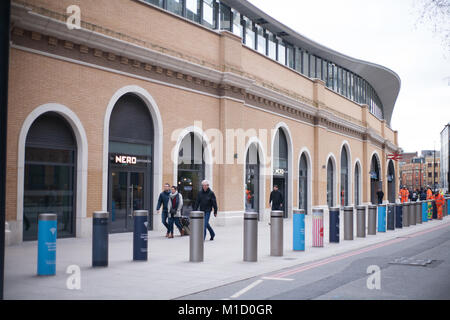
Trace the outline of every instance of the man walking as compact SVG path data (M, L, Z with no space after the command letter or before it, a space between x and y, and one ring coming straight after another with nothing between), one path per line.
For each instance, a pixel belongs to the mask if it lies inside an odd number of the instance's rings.
M273 187L273 191L271 192L270 197L269 204L271 205L272 211L277 211L282 210L283 204L283 196L281 192L279 190L277 185L274 185Z
M216 197L213 191L209 187L209 181L205 179L202 183L202 190L198 192L198 195L194 206L193 208L195 212L199 209L205 213L204 220L204 240L206 237L206 230L208 230L211 236L210 241L214 240L215 236L215 233L209 223L210 215L214 208L214 216L217 217L217 213L218 211Z
M164 226L165 226L167 230L166 237L169 237L170 232L169 231L169 226L167 221L168 219L168 205L170 194L170 184L166 183L164 186L164 190L160 193L156 209L158 214L160 213L161 204L163 208L162 213L162 222Z
M378 202L378 204L382 204L383 203L384 193L380 188L377 192Z

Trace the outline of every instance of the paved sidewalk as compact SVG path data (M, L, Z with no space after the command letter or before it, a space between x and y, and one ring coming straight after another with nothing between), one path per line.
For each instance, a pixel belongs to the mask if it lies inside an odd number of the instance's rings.
M110 235L109 260L109 268L91 268L91 238L61 239L57 241L57 275L52 277L36 277L37 242L29 242L6 248L5 275L5 299L172 299L229 283L335 255L341 253L428 229L439 225L450 224L450 218L445 217L443 221L435 220L422 224L362 238L356 238L356 220L354 225L355 241L343 241L343 214L341 214L340 244L332 244L328 243L328 214L324 218L324 248L311 248L311 233L312 227L310 214L306 218L306 252L292 252L292 218L284 221L284 257L270 257L270 227L266 221L259 223L258 252L258 263L243 262L243 225L220 227L214 227L217 235L215 241L205 241L205 261L201 263L189 263L189 237L177 237L167 240L161 232L149 232L149 260L145 262L132 262L132 233ZM78 265L81 269L81 290L67 290L66 282L70 275L65 273L68 265Z

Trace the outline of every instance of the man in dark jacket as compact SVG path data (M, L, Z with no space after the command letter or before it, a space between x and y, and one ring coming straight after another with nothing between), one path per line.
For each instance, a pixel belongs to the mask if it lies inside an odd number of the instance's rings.
M210 215L213 208L214 210L214 216L217 217L217 213L218 211L216 197L213 191L209 187L209 181L205 180L202 183L202 190L199 191L197 197L193 210L195 211L199 210L205 212L204 221L204 240L206 237L206 230L208 230L211 236L210 241L214 240L215 236L215 233L209 223Z
M170 193L170 184L166 183L164 186L164 191L160 193L156 209L159 215L161 206L161 204L163 208L162 215L162 222L165 227L166 227L167 231L166 237L169 237L169 226L167 221L168 219L168 204Z
M269 205L270 204L271 204L272 210L282 210L283 204L283 197L282 193L278 190L278 186L276 185L274 185L273 190L270 195Z
M377 192L378 202L378 204L382 204L383 203L384 193L380 188Z

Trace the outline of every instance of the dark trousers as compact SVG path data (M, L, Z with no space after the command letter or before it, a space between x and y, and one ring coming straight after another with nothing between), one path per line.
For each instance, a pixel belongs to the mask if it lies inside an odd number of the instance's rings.
M181 235L181 233L182 227L180 222L180 218L178 217L169 217L168 220L168 232L172 234L173 234L174 228L174 224L176 225L180 232Z
M211 238L213 238L215 237L215 233L211 226L210 227L209 221L211 213L212 212L205 212L204 223L204 240L206 237L206 230L208 230L210 234Z
M167 228L167 233L169 233L169 226L167 221L168 219L168 212L163 210L162 213L162 221L163 225Z

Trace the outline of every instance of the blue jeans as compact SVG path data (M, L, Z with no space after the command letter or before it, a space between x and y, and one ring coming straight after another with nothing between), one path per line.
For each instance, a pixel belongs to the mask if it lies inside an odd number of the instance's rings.
M169 232L169 226L167 222L168 216L168 212L163 210L162 213L162 223L167 229L168 234Z
M215 233L211 226L210 227L209 221L211 213L212 212L205 212L204 221L204 240L206 237L206 230L208 229L209 232L211 237L213 238L215 237Z
M181 233L182 227L180 222L180 218L178 217L169 217L168 220L168 232L172 234L173 234L174 226L174 222L175 224L179 230L181 235Z

